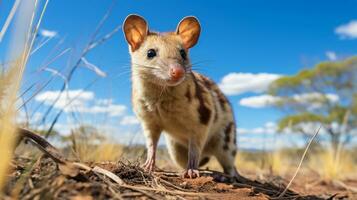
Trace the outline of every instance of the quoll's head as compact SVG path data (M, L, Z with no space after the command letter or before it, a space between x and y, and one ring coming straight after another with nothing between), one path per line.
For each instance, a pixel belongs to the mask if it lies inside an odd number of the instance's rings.
M158 33L150 32L147 22L141 16L135 15L130 15L124 20L123 30L129 46L132 64L132 69L133 75L142 78L160 85L175 86L183 82L188 73L191 73L191 66L188 53L189 49L197 43L201 30L199 22L196 18L192 16L186 17L179 22L175 32L163 33Z

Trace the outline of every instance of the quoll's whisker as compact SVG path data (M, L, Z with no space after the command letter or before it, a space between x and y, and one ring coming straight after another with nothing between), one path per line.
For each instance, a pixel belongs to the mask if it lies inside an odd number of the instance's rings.
M132 64L132 65L137 66L139 66L149 68L156 69L160 69L160 67L151 66L143 64L133 63Z
M112 77L116 78L124 75L128 75L132 72L131 71L127 71L125 72L118 73Z
M188 67L196 69L206 69L206 68L201 66L195 65L191 65Z
M198 61L191 63L191 65L195 65L199 64L212 62L214 60L200 60L202 61Z

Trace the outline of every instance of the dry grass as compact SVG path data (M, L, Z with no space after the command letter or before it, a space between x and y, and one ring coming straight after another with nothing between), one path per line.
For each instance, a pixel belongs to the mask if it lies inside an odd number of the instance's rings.
M355 173L357 169L356 164L353 160L353 156L351 152L345 151L340 151L338 158L332 149L327 149L315 153L310 157L308 165L310 168L315 170L320 175L323 180L327 181L338 180L342 180L348 178L351 174Z
M0 77L2 86L0 89L0 142L0 189L2 188L6 180L8 168L12 157L12 154L15 141L15 127L14 125L16 113L16 107L17 94L19 90L23 75L34 41L39 26L44 12L46 8L47 2L45 5L40 16L35 20L36 17L37 1L27 1L17 9L18 13L22 13L18 17L16 21L14 21L14 31L12 32L11 39L8 51L9 58L7 60L9 64L6 66L2 66ZM2 30L6 30L7 26L12 22L12 18L15 13L16 9L14 9L9 13L9 17ZM16 5L20 1L16 1L14 7L18 8ZM20 38L24 38L24 40L18 39Z
M13 116L13 112L9 112L5 115L1 116L0 121L0 147L1 145L0 152L0 190L3 186L6 180L6 176L8 168L8 164L10 163L12 157L12 153L13 145L15 140L14 133L15 130L12 122Z
M100 162L101 161L118 161L121 157L122 154L123 156L123 146L119 144L111 143L109 142L111 141L105 141L99 145L93 145L86 143L82 142L78 144L75 152L75 156L79 158L79 160L84 161Z
M247 170L248 169L253 171L257 171L257 172L261 171L261 167L260 169L261 163L258 163L254 160L250 159L250 156L245 153L239 152L237 156L236 155L235 165L236 165L238 169L243 169Z
M276 175L284 175L287 170L286 158L283 156L282 152L278 150L268 154L267 158L266 159L267 166L270 173Z
M19 100L23 96L18 93L22 79L23 73L30 57L33 53L44 45L39 45L32 51L36 39L38 35L38 31L49 1L48 0L40 1L36 0L20 1L14 1L13 7L9 12L7 19L4 25L0 26L0 45L6 32L11 34L6 35L9 39L8 47L6 55L10 55L3 62L7 64L0 64L0 156L0 190L5 181L8 169L8 166L11 161L15 139L14 135L16 116L16 112L20 110L44 88L54 78L51 78L45 83L29 98L20 103ZM89 161L116 160L123 154L121 145L114 144L109 141L103 142L99 145L90 145L79 140L76 147L77 156L84 160ZM104 43L114 35L120 28L119 26L109 33L99 38L97 36L110 12L109 10L101 21L92 37L92 39L85 48L82 55L73 67L69 76L71 76L82 60L85 60L84 55L98 46ZM59 113L52 123L52 127L62 112ZM65 53L61 53L53 59L52 62L60 57ZM31 150L26 154L34 155ZM92 85L95 81L92 81L88 86ZM25 86L31 90L32 86L29 87Z
M288 163L290 158L283 152L279 150L271 152L257 152L253 153L245 152L239 152L236 158L235 163L238 169L241 169L245 171L252 171L257 173L258 174L266 174L284 176L288 169Z
M107 136L103 133L99 131L95 128L88 126L82 126L78 128L73 130L72 131L71 135L63 140L68 142L67 146L69 146L74 157L81 161L99 162L102 161L116 161L120 159L121 155L123 155L124 147L123 145L113 142L110 137Z
M282 152L278 151L271 152L267 153L260 153L262 152L252 153L244 152L240 151L237 155L235 161L235 165L238 170L253 172L257 174L263 174L279 175L283 176L288 169L289 166L286 163L287 159ZM201 168L209 168L209 169L221 171L222 168L216 158L211 157L210 162Z
M6 178L6 174L8 169L8 164L10 161L12 156L12 152L15 140L14 134L15 130L13 122L15 117L14 104L16 97L16 93L19 82L15 73L19 71L20 65L14 65L7 70L2 70L2 73L0 75L0 147L1 145L0 152L0 189L2 188Z

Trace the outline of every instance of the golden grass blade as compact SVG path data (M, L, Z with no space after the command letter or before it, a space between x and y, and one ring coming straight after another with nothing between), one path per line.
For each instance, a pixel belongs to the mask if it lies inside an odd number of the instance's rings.
M15 130L13 124L14 112L8 113L0 118L0 146L1 144L0 152L0 189L2 189L6 180L6 175L11 157L11 151L13 148L13 144L15 140L14 134L13 134Z

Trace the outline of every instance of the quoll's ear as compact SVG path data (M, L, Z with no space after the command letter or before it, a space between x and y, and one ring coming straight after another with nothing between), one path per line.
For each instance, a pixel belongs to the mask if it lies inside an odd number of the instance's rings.
M137 50L145 39L148 34L148 27L147 23L144 18L138 15L133 14L128 16L127 16L123 24L123 30L127 41L131 47L131 51L133 51Z
M188 49L192 47L197 43L201 30L200 24L197 18L193 16L188 16L181 20L178 25L176 31L177 34L180 35L183 41L184 45L185 48Z

